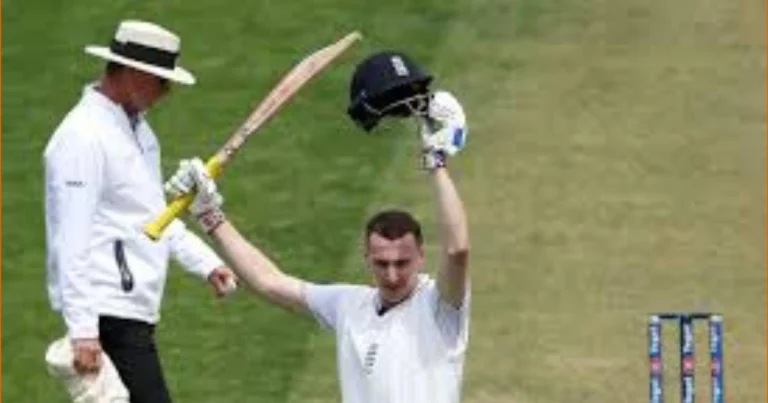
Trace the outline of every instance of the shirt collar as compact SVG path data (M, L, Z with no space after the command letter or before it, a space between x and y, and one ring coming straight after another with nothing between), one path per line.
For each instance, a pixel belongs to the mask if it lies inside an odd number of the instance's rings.
M108 111L117 121L121 128L129 132L134 132L136 127L144 120L145 112L141 112L133 119L131 119L122 107L114 102L96 88L99 83L90 83L84 87L82 96L84 101L94 104Z
M377 288L374 299L374 307L377 313L381 316L386 312L392 309L401 305L409 300L420 291L420 290L429 280L429 275L422 273L417 275L418 279L417 284L408 296L396 304L387 308L382 311L383 304L379 293Z

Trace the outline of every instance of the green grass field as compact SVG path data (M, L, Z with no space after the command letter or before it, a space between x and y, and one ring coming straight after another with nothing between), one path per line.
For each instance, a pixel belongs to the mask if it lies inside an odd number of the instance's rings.
M437 85L458 93L468 111L471 126L468 150L452 162L452 171L469 210L473 245L473 309L471 343L465 374L465 402L641 402L647 400L646 313L664 310L715 310L725 314L726 391L728 402L766 402L766 204L765 3L757 0L525 0L248 2L224 0L146 2L110 1L5 0L3 7L3 267L3 397L5 402L66 402L62 388L45 373L42 359L46 344L64 330L58 317L49 311L44 288L45 267L41 154L50 132L79 96L81 86L101 73L101 62L82 53L84 44L107 42L120 18L143 18L165 24L183 35L183 64L200 78L197 87L179 88L150 115L163 145L164 173L170 174L179 158L212 153L286 70L308 52L356 28L367 37L308 87L246 147L221 182L230 218L288 271L313 281L368 281L359 256L359 232L368 214L385 205L413 209L425 223L427 239L434 239L435 217L429 185L418 168L411 125L389 121L376 136L362 135L345 117L348 81L355 62L377 48L405 49L435 72ZM258 402L336 402L338 397L332 336L243 292L225 302L215 301L206 287L174 267L165 298L159 341L172 392L181 403ZM670 402L677 398L674 331L667 331ZM707 398L704 333L699 332L699 395Z

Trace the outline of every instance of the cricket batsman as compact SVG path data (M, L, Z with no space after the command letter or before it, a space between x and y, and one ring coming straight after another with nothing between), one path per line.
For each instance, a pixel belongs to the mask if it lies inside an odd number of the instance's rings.
M338 372L343 403L456 403L460 401L462 376L469 331L469 238L465 210L448 170L448 160L465 146L467 131L465 113L459 101L447 91L429 91L432 78L403 52L378 52L357 65L351 86L349 116L366 131L371 131L383 117L414 117L419 122L422 165L426 179L433 187L440 228L440 261L433 263L426 262L421 225L410 213L396 209L381 211L369 218L364 229L364 260L373 279L373 286L340 283L314 284L286 273L261 250L243 237L222 211L223 199L199 158L181 160L179 170L166 184L166 190L175 196L197 191L190 210L202 227L220 246L242 283L267 300L299 315L311 318L336 335ZM435 269L433 276L424 268Z

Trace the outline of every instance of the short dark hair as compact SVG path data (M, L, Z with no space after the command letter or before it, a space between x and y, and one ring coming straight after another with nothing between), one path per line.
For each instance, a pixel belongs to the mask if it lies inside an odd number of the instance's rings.
M372 233L375 233L389 240L395 240L403 237L411 233L420 247L423 243L423 239L420 224L411 214L405 211L394 209L379 212L370 218L366 226L366 245Z
M126 67L125 65L112 61L108 61L105 68L105 72L107 76L111 76L125 69Z

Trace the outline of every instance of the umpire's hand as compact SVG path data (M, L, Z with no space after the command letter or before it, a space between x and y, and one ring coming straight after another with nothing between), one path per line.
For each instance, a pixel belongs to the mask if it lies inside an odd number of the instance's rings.
M80 374L97 373L101 367L102 363L101 357L102 353L102 349L99 340L95 338L93 339L73 339L72 342L74 356L73 365L74 369Z
M232 271L232 270L227 267L222 266L213 270L208 277L208 281L211 285L214 291L219 298L225 297L235 291L237 287L236 277Z

